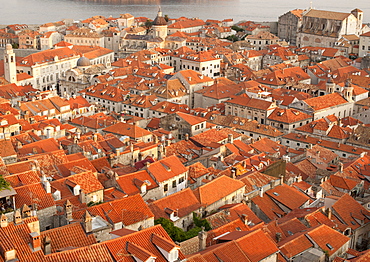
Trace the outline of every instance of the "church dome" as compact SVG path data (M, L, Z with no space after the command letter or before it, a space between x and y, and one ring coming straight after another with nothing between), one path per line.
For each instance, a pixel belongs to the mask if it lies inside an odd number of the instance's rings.
M86 66L90 66L90 60L86 57L83 56L81 57L77 60L77 66L81 66L82 67Z
M159 9L157 16L154 20L152 24L152 25L157 26L163 26L167 25L167 21L165 19L162 15L161 9L160 11Z

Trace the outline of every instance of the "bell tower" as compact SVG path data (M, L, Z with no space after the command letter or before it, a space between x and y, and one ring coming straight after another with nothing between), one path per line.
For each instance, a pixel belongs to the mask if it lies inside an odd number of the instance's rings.
M4 75L6 80L11 83L17 83L17 79L15 55L12 48L11 44L7 44L4 53Z

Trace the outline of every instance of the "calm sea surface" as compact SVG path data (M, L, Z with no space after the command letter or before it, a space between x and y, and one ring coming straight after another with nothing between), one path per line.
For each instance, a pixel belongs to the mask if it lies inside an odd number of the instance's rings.
M290 10L297 8L308 8L311 2L304 0L208 0L108 0L0 0L0 24L26 23L35 24L57 21L66 18L71 18L76 20L83 19L96 15L111 16L116 17L122 13L129 13L135 16L144 16L154 19L158 10L158 6L161 6L163 13L170 17L177 18L181 16L192 17L198 17L202 19L216 19L233 18L235 22L242 20L267 21L277 21L278 16ZM357 0L353 1L343 0L322 0L320 1L313 1L312 7L319 9L346 12L350 12L353 8L358 8L364 11L364 16L365 22L370 22L370 0Z

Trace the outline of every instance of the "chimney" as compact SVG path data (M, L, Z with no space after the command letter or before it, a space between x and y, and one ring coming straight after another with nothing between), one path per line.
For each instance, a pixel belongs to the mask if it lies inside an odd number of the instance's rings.
M47 237L44 237L43 242L44 248L43 252L44 250L44 255L52 254L51 253L51 240L49 236L45 236Z
M37 251L41 250L41 243L40 234L37 232L32 232L31 234L30 232L31 241L31 245L34 252Z
M30 217L31 215L31 210L25 203L22 207L22 217L25 218Z
M245 225L248 225L248 216L246 214L242 214L241 217L241 219Z
M279 242L280 242L282 237L281 233L277 232L275 236L276 236L276 241Z
M4 215L6 214L2 214L0 218L0 227L3 228L8 226L8 218Z
M98 138L98 137L97 133L94 133L93 136L93 141L96 142L97 142Z
M86 233L88 233L92 232L92 218L88 211L86 210L85 214L83 218L84 219L83 226L85 230Z
M199 245L199 251L201 251L205 249L206 247L207 232L204 231L204 227L202 227L202 230L198 233Z
M189 134L187 132L185 135L185 141L189 141Z
M45 179L43 182L44 190L45 188L46 193L51 193L51 186L49 181Z
M14 213L14 223L17 225L22 223L23 222L20 211L18 210L17 209Z
M279 177L280 179L280 184L281 186L284 182L284 175L281 174Z
M327 211L327 216L330 221L332 217L332 212L331 208L328 208Z
M260 189L259 196L262 197L263 197L264 190L262 186Z
M73 207L70 201L68 200L67 200L64 207L65 211L66 220L69 221L73 219L72 216L72 211Z
M341 172L342 173L344 168L343 167L343 163L340 162L339 165L339 172Z
M132 141L130 144L130 152L133 152L134 151L134 147Z
M233 134L228 134L228 143L231 143L232 145L233 141Z
M231 170L231 176L234 180L236 177L236 171L233 167Z

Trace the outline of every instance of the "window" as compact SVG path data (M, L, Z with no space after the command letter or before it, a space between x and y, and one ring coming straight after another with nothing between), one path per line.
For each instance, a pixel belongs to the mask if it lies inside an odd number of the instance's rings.
M172 183L172 188L176 188L176 181L175 179Z
M179 184L185 181L185 179L186 178L183 177L179 178Z
M164 192L167 192L168 190L168 184L165 184L164 187Z

